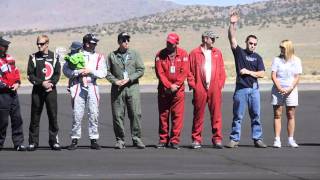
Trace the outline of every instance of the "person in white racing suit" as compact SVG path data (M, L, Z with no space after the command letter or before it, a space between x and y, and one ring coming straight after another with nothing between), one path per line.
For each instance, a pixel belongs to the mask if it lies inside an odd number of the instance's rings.
M99 88L96 81L99 78L104 78L107 74L107 69L106 62L104 56L95 52L95 48L99 40L92 34L88 34L83 37L83 47L82 51L84 56L86 65L84 69L73 69L69 67L68 63L65 63L63 67L63 72L70 80L70 93L72 98L73 118L71 134L72 143L68 148L68 150L73 150L77 149L78 145L78 141L81 137L81 122L83 118L86 108L88 109L88 125L89 137L91 141L91 149L95 149L97 150L101 149L100 145L96 142L99 138L98 126L99 104L100 95L99 94ZM83 84L82 80L85 75L86 76L87 84L86 88Z

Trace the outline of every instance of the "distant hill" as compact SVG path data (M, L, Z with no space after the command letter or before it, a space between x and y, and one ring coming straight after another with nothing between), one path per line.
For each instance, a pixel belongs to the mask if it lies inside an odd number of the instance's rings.
M93 28L87 27L92 30L96 28L96 33L103 33L107 30L109 34L115 33L119 29L126 30L132 33L139 32L151 33L153 31L159 31L163 32L174 31L178 29L186 29L191 27L196 31L202 28L219 27L224 28L228 26L228 17L231 9L238 9L240 12L241 20L240 18L239 28L246 26L257 26L261 28L268 28L271 24L275 24L279 26L285 26L289 28L296 24L301 24L305 25L312 21L320 21L320 0L272 0L270 1L258 2L256 3L243 5L222 7L214 6L190 6L177 10L172 10L165 13L159 13L155 15L146 16L141 18L136 18L119 23L104 24L104 25Z
M0 19L1 24L0 28L0 32L18 30L24 30L28 29L32 31L37 30L41 30L60 29L73 27L99 24L126 20L130 18L139 17L165 11L171 9L179 8L183 6L167 1L161 0L1 0L0 3L1 14Z

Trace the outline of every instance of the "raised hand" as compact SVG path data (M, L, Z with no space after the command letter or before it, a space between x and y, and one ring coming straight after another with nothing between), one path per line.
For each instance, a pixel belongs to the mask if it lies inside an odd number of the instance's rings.
M230 17L230 23L235 23L240 19L239 14L239 12L235 10L233 10L232 12L231 10Z

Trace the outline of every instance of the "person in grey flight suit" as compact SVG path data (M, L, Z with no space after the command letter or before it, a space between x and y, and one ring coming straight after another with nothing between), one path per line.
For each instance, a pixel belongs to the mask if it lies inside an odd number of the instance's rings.
M108 71L106 78L112 84L111 91L111 101L113 121L113 126L116 139L115 149L121 149L125 148L125 134L124 129L125 109L127 108L128 113L128 117L130 121L131 131L131 135L134 147L141 149L145 149L145 146L141 139L141 107L140 96L139 79L143 76L145 68L144 64L139 55L135 50L129 49L130 35L125 32L121 32L118 36L118 40L119 48L108 55L107 65Z

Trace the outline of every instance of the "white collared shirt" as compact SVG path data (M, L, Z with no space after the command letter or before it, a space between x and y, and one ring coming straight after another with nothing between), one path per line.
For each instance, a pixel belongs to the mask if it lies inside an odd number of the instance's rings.
M213 52L209 49L206 49L202 48L203 54L204 52L205 59L205 63L204 68L206 76L206 81L207 89L209 88L211 79L211 75L212 61L211 52Z

